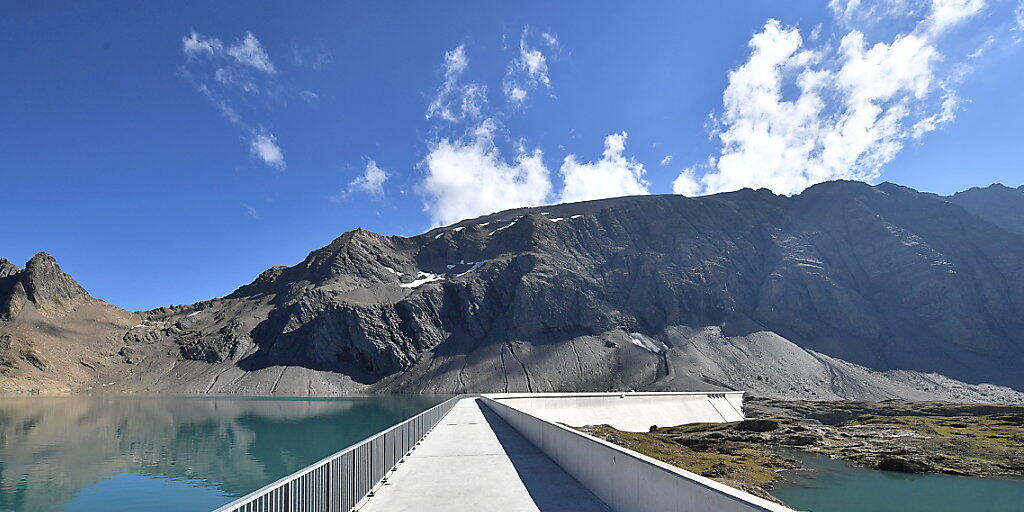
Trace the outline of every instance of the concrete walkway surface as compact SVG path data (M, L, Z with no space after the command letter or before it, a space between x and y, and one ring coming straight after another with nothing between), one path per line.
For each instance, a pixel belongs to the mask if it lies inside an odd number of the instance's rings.
M492 511L524 512L530 511L553 512L612 512L609 508L476 398L467 398L460 401L440 423L389 477L388 481L360 508L361 512Z

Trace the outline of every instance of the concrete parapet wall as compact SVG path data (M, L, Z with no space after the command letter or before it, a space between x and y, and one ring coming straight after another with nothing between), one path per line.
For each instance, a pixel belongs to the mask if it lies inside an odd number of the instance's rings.
M793 510L741 491L544 419L510 406L519 401L507 398L497 400L484 396L482 401L564 470L616 512L659 512L674 511L697 512L793 512Z
M607 424L621 430L645 432L653 425L670 426L692 423L714 423L740 421L744 419L742 408L743 392L661 392L657 393L629 392L625 393L540 393L518 394L486 394L488 398L496 399L514 408L540 418L553 422L576 426Z

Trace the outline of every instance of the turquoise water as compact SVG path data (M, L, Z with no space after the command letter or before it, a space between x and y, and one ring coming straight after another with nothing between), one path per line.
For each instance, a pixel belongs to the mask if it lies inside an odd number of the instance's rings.
M0 398L0 512L13 511L168 511L211 510L320 459L440 402L445 397L391 396L325 399L142 397L84 396Z
M959 477L944 475L911 475L854 467L845 462L820 456L789 453L786 455L799 459L813 471L809 473L799 471L791 473L791 482L778 486L771 494L797 510L817 512L1024 512L1024 481Z

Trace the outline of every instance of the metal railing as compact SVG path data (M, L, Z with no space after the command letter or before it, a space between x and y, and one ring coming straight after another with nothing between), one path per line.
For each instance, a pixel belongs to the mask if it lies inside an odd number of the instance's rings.
M411 418L262 488L219 508L215 512L349 512L373 491L426 434L440 422L462 396L450 399Z

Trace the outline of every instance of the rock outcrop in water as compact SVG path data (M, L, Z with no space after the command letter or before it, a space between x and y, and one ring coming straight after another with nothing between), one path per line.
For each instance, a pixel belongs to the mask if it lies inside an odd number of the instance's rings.
M943 399L971 401L1019 401L1023 395L1000 386L1024 389L1021 348L1024 344L1024 237L949 200L896 185L830 181L791 198L753 189L705 197L641 196L513 210L468 220L411 238L381 236L361 229L346 233L293 267L273 267L225 298L145 312L117 341L118 389L199 393L312 394L345 391L402 391L427 392L733 388L781 398Z

